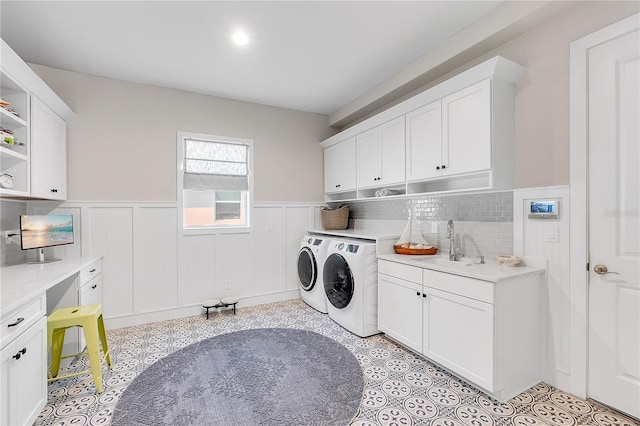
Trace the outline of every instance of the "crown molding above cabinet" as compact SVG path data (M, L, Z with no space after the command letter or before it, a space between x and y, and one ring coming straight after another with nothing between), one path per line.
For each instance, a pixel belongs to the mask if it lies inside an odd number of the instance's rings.
M514 111L515 85L526 72L525 68L499 55L472 68L321 142L321 146L325 149L325 200L329 202L364 200L416 194L487 190L499 190L512 189L514 180Z

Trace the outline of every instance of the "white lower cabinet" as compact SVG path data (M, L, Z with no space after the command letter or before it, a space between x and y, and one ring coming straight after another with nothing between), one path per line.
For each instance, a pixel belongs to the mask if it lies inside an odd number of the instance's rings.
M422 293L422 285L379 273L378 290L379 311L378 320L378 329L416 352L421 352L423 339L422 332L422 312L423 308ZM401 314L400 316L397 310L388 307L397 307Z
M23 332L13 341L4 347L0 352L0 425L29 425L33 423L47 401L46 361L46 318L43 316L34 324Z
M494 391L494 329L493 325L494 317L493 305L466 297L430 288L425 286L426 295L423 313L423 354L432 360L469 380L487 390Z
M388 336L482 389L499 400L506 401L540 381L540 290L541 274L535 273L497 279L493 282L383 260L379 260L379 311L378 315L379 329Z

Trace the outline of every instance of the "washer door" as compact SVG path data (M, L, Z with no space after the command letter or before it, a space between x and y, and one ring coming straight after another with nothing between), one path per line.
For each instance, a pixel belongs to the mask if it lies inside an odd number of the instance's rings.
M354 281L352 273L348 263L342 255L334 253L326 258L323 270L324 289L330 303L335 307L339 309L345 308L349 303L353 295L354 287Z
M312 251L307 247L303 247L298 254L298 260L297 264L299 280L302 288L307 291L311 291L316 283L317 277L317 265L315 257Z

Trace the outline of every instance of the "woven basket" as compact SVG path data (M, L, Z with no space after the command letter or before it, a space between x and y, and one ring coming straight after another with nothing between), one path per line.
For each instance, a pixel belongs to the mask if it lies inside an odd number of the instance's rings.
M322 225L325 230L342 230L348 228L349 206L343 206L335 210L332 210L327 208L323 208L320 213L321 213L321 221Z

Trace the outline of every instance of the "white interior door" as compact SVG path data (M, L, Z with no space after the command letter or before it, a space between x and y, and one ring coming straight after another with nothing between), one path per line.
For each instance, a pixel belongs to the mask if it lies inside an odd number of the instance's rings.
M589 307L588 396L640 419L640 229L639 225L640 191L640 151L639 146L640 130L640 33L637 29L591 48L588 53L588 70L589 242Z

